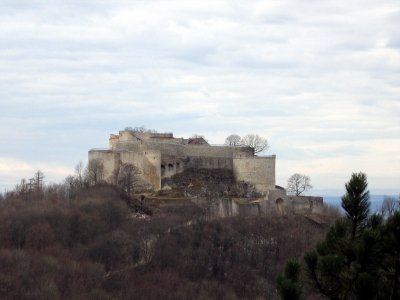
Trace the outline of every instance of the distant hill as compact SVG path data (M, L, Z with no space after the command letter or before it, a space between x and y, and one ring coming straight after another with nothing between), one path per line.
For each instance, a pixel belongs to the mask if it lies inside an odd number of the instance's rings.
M399 195L370 195L371 205L371 212L373 213L377 211L378 209L382 204L384 197L385 196L387 196L397 198L398 196ZM340 207L341 201L341 197L339 196L326 196L328 197L324 197L324 203L331 205L339 205ZM342 210L341 208L342 212L344 212L343 208Z

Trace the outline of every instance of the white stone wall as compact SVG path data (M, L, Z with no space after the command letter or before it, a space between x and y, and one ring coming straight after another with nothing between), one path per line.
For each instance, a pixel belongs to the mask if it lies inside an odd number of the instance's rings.
M186 145L175 143L151 141L140 141L121 139L121 138L112 143L113 150L142 151L158 150L162 153L162 157L170 156L171 157L210 157L219 158L226 157L224 158L243 157L254 157L254 150L249 147L234 147L199 145Z
M233 158L233 167L234 175L237 181L244 181L250 183L254 185L258 191L262 192L267 193L268 190L275 189L275 162L276 158L274 154L273 156L267 157L240 158Z
M234 147L202 145L187 145L181 143L182 139L168 138L162 139L161 136L152 141L151 134L143 135L144 139L141 141L136 138L128 131L120 131L118 136L110 135L110 150L91 150L89 153L89 159L97 157L101 157L104 161L105 167L105 179L112 182L112 178L119 169L120 163L130 163L138 167L143 174L143 178L152 184L155 190L161 189L161 177L168 177L180 172L187 168L221 168L233 170L236 181L244 181L254 185L256 189L266 195L269 189L275 189L275 156L267 157L260 157L254 156L254 149L249 147ZM176 162L171 170L167 161L171 159L180 160L179 169ZM166 161L165 168L162 172L161 165L161 161ZM168 140L174 141L174 143L168 142Z
M104 167L104 172L103 179L109 182L114 182L113 179L115 170L119 170L119 159L120 161L119 153L113 151L107 150L93 150L89 151L89 161L93 159L100 159L103 161Z
M147 181L152 184L154 190L156 190L156 191L161 189L161 155L160 151L156 150L152 151L145 151L144 155L144 159L143 174L146 180Z

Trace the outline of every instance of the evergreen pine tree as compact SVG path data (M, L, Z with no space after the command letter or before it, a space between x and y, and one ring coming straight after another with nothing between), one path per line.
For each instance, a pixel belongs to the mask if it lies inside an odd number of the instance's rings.
M302 286L300 282L301 264L299 260L295 259L289 259L285 267L284 272L278 275L277 280L277 289L280 295L283 300L297 300L301 299L302 291Z
M396 300L400 300L400 212L396 211L393 215L388 218L386 225L383 231L384 232L383 241L383 248L384 254L383 259L381 263L382 272L385 279L386 287L388 291L389 299Z
M381 244L381 233L379 229L382 225L383 219L375 216L368 223L368 217L370 205L367 187L367 176L363 173L353 173L349 182L345 184L346 193L342 198L342 206L346 214L346 218L337 220L327 233L325 239L315 245L315 250L306 253L304 257L306 264L306 273L309 279L309 284L312 289L330 299L376 299L380 293L379 287L376 283L380 281L379 262L382 257ZM366 225L369 223L374 224L375 229Z
M304 256L305 270L308 280L308 285L314 292L327 298L340 300L355 299L365 300L372 299L385 299L400 300L400 289L399 285L400 273L400 212L395 212L385 223L382 215L375 215L369 216L370 202L367 187L367 176L363 173L353 173L349 182L345 184L346 193L342 198L342 206L346 213L344 218L337 220L329 229L324 239L316 244L314 250L307 252ZM281 295L286 295L284 290Z
M366 174L359 172L361 173L353 173L351 178L349 182L345 184L346 194L342 197L342 201L341 206L345 210L346 216L351 223L351 238L353 242L356 238L356 235L361 233L363 227L363 223L367 218L370 211L370 207L369 192L367 189L368 184Z

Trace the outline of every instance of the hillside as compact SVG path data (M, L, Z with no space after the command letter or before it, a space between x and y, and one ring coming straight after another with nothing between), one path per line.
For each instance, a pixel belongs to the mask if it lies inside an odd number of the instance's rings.
M144 197L131 198L121 195L115 187L101 185L78 191L72 200L63 200L50 193L39 195L14 195L0 202L0 269L0 298L5 299L254 299L258 297L276 298L274 278L289 257L298 257L324 235L326 228L316 227L301 216L285 217L272 217L230 218L208 221L202 218L204 212L192 202L180 198ZM231 185L229 174L222 172L208 177L204 174L198 176L204 179L180 178L182 186L193 184L194 188L206 182L217 181L221 184Z

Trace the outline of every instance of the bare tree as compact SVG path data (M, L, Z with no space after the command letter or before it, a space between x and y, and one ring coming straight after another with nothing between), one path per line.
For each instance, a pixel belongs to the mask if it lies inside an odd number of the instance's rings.
M70 199L74 198L76 196L78 187L80 187L80 186L78 178L71 175L69 175L64 179L65 183L65 188L67 192L67 198Z
M225 140L225 145L233 147L237 147L242 145L242 139L239 135L235 134L231 134L233 135L229 135Z
M299 196L300 195L304 192L308 190L313 188L313 187L310 183L311 180L309 176L303 174L295 173L288 179L287 184L287 193L293 195Z
M201 138L205 139L204 135L194 134L190 137L192 139L197 138Z
M384 199L380 209L380 213L381 213L383 217L389 217L393 215L395 211L399 210L400 208L400 197L399 195L399 199L393 198L395 197L384 196Z
M254 149L254 153L256 154L268 149L269 147L269 145L267 139L261 137L257 134L248 134L244 136L241 141L242 145L251 147Z
M84 165L82 161L78 161L80 162L75 166L75 174L77 177L78 183L81 189L83 187L84 181Z
M197 139L201 139L201 137L204 141L208 142L208 141L205 137L204 135L194 134L189 138L190 140Z
M68 175L65 179L65 184L70 188L74 188L76 185L76 180L74 176L70 175Z
M95 159L90 160L87 167L87 173L89 185L94 185L99 184L103 180L104 174L104 165L103 160L99 158L95 158Z
M140 180L140 175L141 173L139 169L135 166L131 164L127 164L125 163L121 165L120 170L118 176L118 184L124 189L126 193L130 196L131 192L135 187L135 186Z
M28 188L28 192L33 192L35 187L35 178L31 178L29 179Z
M324 203L323 206L323 214L328 216L335 220L343 216L342 211L341 213L340 206L338 205L331 205Z
M16 185L14 190L17 196L18 195L23 195L27 193L28 193L29 189L29 185L26 181L26 179L22 179L20 183Z
M41 191L43 189L44 177L45 179L44 173L39 170L34 174L33 180L34 178L33 184L34 182L34 189L37 191Z
M134 127L129 126L125 127L126 132L127 131L130 131L131 133L140 134L138 135L145 133L157 133L157 130L151 129L146 128L143 124L142 126L138 126Z

